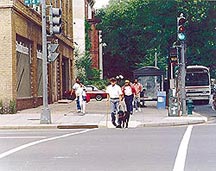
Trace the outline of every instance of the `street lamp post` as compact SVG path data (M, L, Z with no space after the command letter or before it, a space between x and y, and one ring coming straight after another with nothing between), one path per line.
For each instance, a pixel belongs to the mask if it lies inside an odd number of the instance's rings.
M42 16L42 54L43 66L42 64L43 72L43 109L41 114L40 123L43 124L51 124L51 116L50 111L48 105L48 90L47 92L48 84L47 66L47 41L46 24L46 4L45 0L41 0Z

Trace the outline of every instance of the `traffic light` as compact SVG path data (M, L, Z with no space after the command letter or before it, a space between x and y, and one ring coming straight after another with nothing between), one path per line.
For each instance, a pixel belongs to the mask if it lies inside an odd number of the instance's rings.
M174 79L176 77L175 70L175 69L178 65L178 60L179 62L178 57L178 48L176 47L170 47L169 51L168 66L168 79L171 80L169 79Z
M59 54L59 53L56 52L57 48L58 48L59 44L57 44L49 43L48 46L48 62L52 62L55 61Z
M174 77L177 78L180 71L180 66L176 65L178 66L174 66L174 71L173 69L174 73Z
M183 14L182 12L178 18L177 16L177 36L178 40L183 41L187 38L186 37L185 30L186 32L185 25L186 19L183 15Z
M50 8L50 32L51 36L53 34L60 34L61 32L61 22L62 24L61 17L62 12L61 8Z
M169 59L170 63L177 64L178 64L178 49L175 47L171 47L169 53Z

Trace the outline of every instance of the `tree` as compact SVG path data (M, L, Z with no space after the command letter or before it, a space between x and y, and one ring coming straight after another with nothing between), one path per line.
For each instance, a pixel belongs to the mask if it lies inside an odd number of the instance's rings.
M102 30L103 36L103 40L107 45L104 51L104 74L109 77L121 74L128 78L132 78L132 71L138 67L149 65L154 65L154 61L155 51L158 55L158 66L165 71L168 52L168 50L176 40L176 18L182 11L187 19L187 59L188 57L187 64L194 64L198 59L201 64L213 67L216 63L212 61L212 56L215 56L215 32L214 28L216 24L215 18L215 6L216 2L212 2L196 0L197 1L190 0L186 1L178 0L169 1L171 0L156 1L152 0L113 0L108 7L100 10L97 17L100 17L102 22L97 27Z

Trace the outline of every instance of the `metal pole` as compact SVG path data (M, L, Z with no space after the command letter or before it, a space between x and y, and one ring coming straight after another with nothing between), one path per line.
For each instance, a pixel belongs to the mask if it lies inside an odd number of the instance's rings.
M155 67L157 67L157 62L158 64L157 57L157 52L155 52Z
M103 79L103 48L102 35L102 31L99 31L99 68L101 72L100 75L100 79Z
M182 42L181 43L181 64L182 62L181 69L181 88L180 86L181 90L181 94L182 106L182 115L186 114L186 98L185 83L186 72L185 61L185 45L184 41Z
M47 88L48 84L47 67L47 41L46 24L46 4L45 0L41 0L42 12L42 45L43 67L42 65L43 69L43 109L41 114L40 123L43 124L51 124L51 116L50 111L48 107L48 95Z

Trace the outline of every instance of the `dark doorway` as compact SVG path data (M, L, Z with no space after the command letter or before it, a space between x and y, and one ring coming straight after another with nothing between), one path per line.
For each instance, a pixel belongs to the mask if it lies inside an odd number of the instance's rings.
M62 63L62 89L63 93L62 93L63 95L65 91L70 89L69 86L69 62L68 58L64 57L63 56Z

